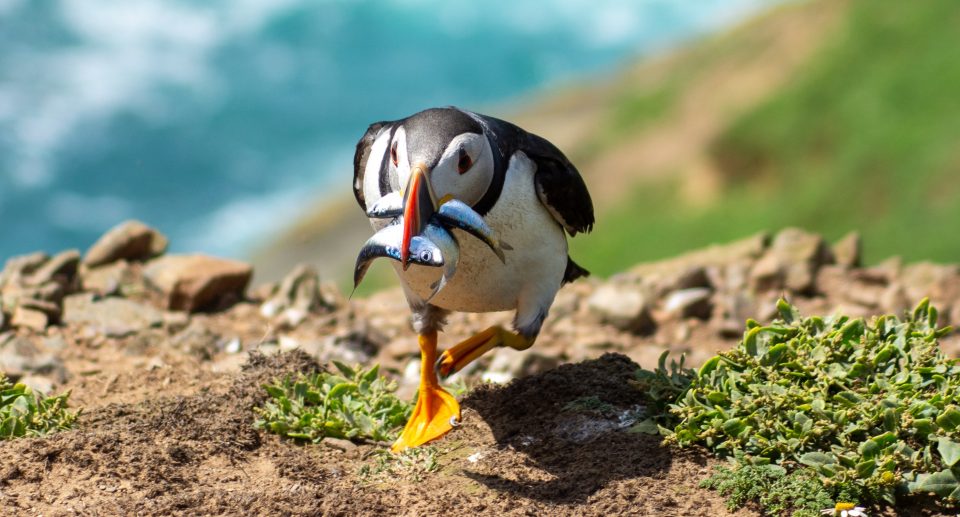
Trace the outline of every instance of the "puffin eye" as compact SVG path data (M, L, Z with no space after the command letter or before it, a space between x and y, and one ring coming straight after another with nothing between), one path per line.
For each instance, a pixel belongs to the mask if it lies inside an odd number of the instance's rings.
M462 174L466 173L472 166L473 164L472 160L465 150L461 148L459 151L458 166L458 173Z
M391 158L392 162L395 167L398 166L397 142L394 142L391 148Z

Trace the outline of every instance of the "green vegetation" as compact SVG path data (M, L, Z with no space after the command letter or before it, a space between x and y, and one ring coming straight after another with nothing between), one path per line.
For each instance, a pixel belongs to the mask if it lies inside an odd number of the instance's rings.
M801 66L787 85L731 121L703 153L721 177L723 192L706 206L685 206L678 185L670 182L639 187L618 206L601 211L595 234L572 240L573 255L590 270L609 275L642 260L661 258L707 244L731 240L761 231L796 225L835 239L855 228L863 234L868 262L899 254L910 260L955 261L960 248L956 240L943 237L960 231L960 156L956 144L960 139L960 69L956 65L955 50L960 43L960 3L949 0L909 3L851 0L840 26L806 64ZM636 115L641 126L678 95L638 85L650 94L635 107L623 100L617 119L608 121L609 127L631 127L623 118ZM687 88L696 75L689 80L664 82L671 88ZM702 50L691 59L702 61L711 55Z
M638 387L649 392L656 409L673 400L667 412L653 413L667 442L682 446L699 445L735 461L739 468L721 470L706 484L730 495L732 506L753 499L774 514L791 500L780 495L816 479L829 498L839 502L860 501L894 503L896 495L936 493L944 502L955 503L960 497L960 363L943 355L938 342L951 328L937 328L938 313L925 299L906 319L882 315L869 322L844 316L802 318L796 309L781 299L778 303L780 318L766 327L750 319L739 347L711 358L695 373L675 364L667 371L663 357L657 371L638 373ZM803 493L811 505L824 508L825 497L807 488L793 493L794 502ZM749 488L761 477L771 490ZM772 465L780 466L772 469L752 468ZM794 503L793 510L806 508Z
M81 411L73 412L68 410L69 392L55 397L46 397L21 383L13 384L0 372L0 440L32 436L43 436L50 433L72 428Z
M724 467L717 467L714 475L700 483L700 487L714 489L728 498L727 506L732 511L754 501L758 504L766 515L791 515L795 517L816 517L821 515L821 510L835 506L830 493L825 488L815 472L810 469L798 469L791 472L777 465L738 465L732 469Z
M374 463L366 463L360 467L358 474L364 481L374 481L404 479L416 482L421 481L426 474L438 471L440 466L437 458L439 453L437 446L428 445L407 449L397 455L385 449L375 449L373 453Z
M307 375L299 374L295 379L285 378L264 387L270 397L263 406L254 410L260 418L255 423L256 427L290 438L319 442L325 437L387 441L393 439L410 414L411 406L393 395L397 385L379 375L379 365L365 371L334 362L340 374L321 372Z

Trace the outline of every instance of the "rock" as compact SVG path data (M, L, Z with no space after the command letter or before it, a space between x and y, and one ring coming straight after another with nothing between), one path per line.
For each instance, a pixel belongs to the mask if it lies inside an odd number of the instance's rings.
M188 313L179 311L167 311L162 314L163 320L163 325L169 332L174 333L181 331L189 325L190 321L190 316Z
M50 283L55 283L59 285L63 292L71 292L76 290L78 286L76 281L76 277L80 259L80 255L78 250L67 250L56 255L47 261L30 275L24 279L24 284L30 286L39 286Z
M62 310L60 305L56 303L40 299L28 298L24 298L19 301L19 307L31 310L40 311L46 315L50 323L55 323L60 321L62 313Z
M46 329L49 322L49 317L43 311L26 307L19 305L14 309L11 319L12 327L25 328L40 332Z
M335 358L348 364L369 362L387 342L387 338L377 330L371 327L364 327L350 330L333 337L330 344L328 352Z
M312 266L301 264L293 269L269 295L265 302L261 306L260 312L263 316L271 318L279 316L279 322L288 327L296 327L312 312L328 311L335 307L335 300L326 300L322 291L318 274Z
M170 342L171 346L190 354L194 355L207 359L212 358L219 350L219 344L222 340L222 337L216 334L204 323L194 319L188 326L171 338Z
M710 318L713 306L711 299L712 293L712 289L700 287L698 288L683 289L672 292L668 295L663 304L664 310L669 314L675 317L682 318L689 318L691 317L706 320Z
M925 297L929 297L932 301L942 303L960 298L960 266L954 265L945 265L928 262L919 262L903 267L900 278L908 298L915 303Z
M13 380L17 380L29 374L48 375L57 382L61 383L66 381L66 371L61 360L56 356L41 349L29 338L15 336L4 341L0 339L0 371L4 372Z
M18 381L32 389L33 391L38 392L44 395L48 395L52 394L55 383L51 378L47 376L29 374L20 378Z
M503 385L508 383L513 380L514 376L506 372L490 371L482 372L481 379L484 383Z
M166 308L191 312L209 309L217 309L241 299L252 274L252 267L244 262L201 255L169 255L149 262L144 271L147 280L166 295Z
M778 233L764 255L755 263L751 273L751 283L755 291L765 291L786 289L803 294L812 294L815 290L815 275L821 265L831 263L833 259L830 251L821 236L793 228L787 228Z
M753 302L742 290L737 290L730 293L719 293L716 295L717 303L717 307L720 317L714 320L714 325L717 331L722 337L731 338L735 338L739 337L743 334L745 327L745 323L748 318L753 317Z
M65 297L63 321L67 323L86 327L94 332L111 337L123 337L140 331L147 328L160 326L164 320L164 315L155 308L122 298L111 297L95 300L92 294L84 293Z
M167 238L156 230L136 220L130 220L119 224L100 237L87 251L83 260L84 264L90 267L95 267L121 259L140 261L161 255L165 252L168 244Z
M41 267L49 258L47 254L40 252L36 252L31 254L12 257L6 261L3 271L0 274L0 292L5 292L5 287L12 285L19 285L23 283L23 279Z
M625 331L640 335L647 335L655 331L655 324L651 315L649 306L639 289L608 283L597 288L587 301L587 307L602 323L606 323Z
M960 328L960 299L954 302L953 309L949 311L947 320L945 323L952 326L956 329Z
M555 368L560 365L560 361L555 354L547 354L534 348L523 351L518 351L505 347L497 349L491 353L492 357L486 373L493 374L499 374L505 378L517 378L537 374Z
M239 353L242 349L242 343L239 337L232 337L223 347L223 352L230 354L234 354Z
M324 445L330 448L344 452L349 452L357 449L359 447L349 440L330 437L326 437L320 442Z
M120 293L124 284L130 283L134 280L132 271L129 264L126 260L120 259L113 262L98 267L88 268L81 272L81 283L84 291L93 292L104 296L108 296Z
M845 268L856 268L861 266L862 254L862 241L859 232L852 231L836 242L831 248L836 264Z

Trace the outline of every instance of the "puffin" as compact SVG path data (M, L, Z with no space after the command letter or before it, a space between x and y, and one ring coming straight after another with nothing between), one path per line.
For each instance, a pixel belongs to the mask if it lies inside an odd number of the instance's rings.
M391 224L401 224L400 260L392 261L410 309L421 355L421 375L416 404L406 425L390 450L398 452L436 440L461 423L459 402L440 385L440 378L450 376L495 347L525 350L534 344L560 286L590 273L569 258L567 237L591 231L595 222L592 200L580 172L554 144L507 121L451 106L427 109L396 121L382 121L371 124L355 147L353 193L376 232ZM482 242L459 229L451 230L459 245L458 273L438 292L434 291L442 273L438 268L409 260L411 242L420 235L440 206L453 198L469 206L497 233L506 251L501 258ZM492 326L438 354L438 334L450 312L486 312L515 310L512 328ZM398 199L400 217L392 221L375 216L373 208L391 199Z

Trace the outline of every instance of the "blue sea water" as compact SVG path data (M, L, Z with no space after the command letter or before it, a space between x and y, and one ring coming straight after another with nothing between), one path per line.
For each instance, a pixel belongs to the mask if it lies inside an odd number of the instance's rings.
M346 191L351 173L353 145L370 122L401 117L426 107L452 104L477 109L615 68L617 64L731 23L770 4L763 0L591 0L458 2L435 0L0 0L0 259L35 250L53 252L70 247L85 248L107 228L127 218L139 218L169 234L174 250L242 256L250 247L306 210L329 190Z

